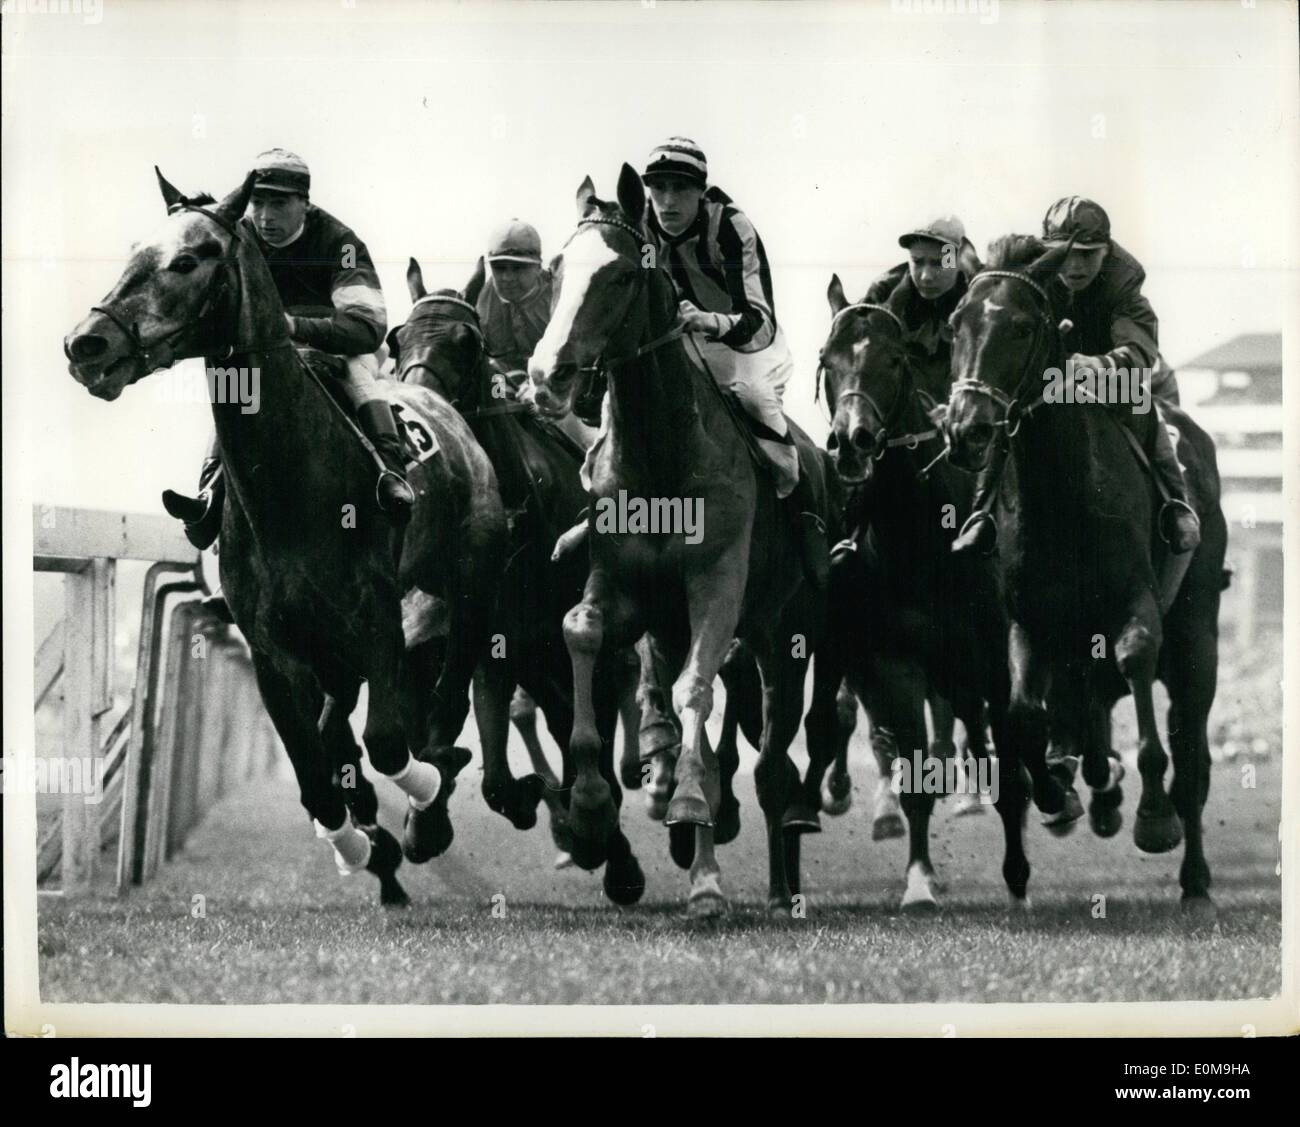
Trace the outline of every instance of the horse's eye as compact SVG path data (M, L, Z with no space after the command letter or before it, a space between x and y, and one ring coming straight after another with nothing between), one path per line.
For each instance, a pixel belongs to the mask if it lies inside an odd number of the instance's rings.
M185 254L179 256L168 265L168 271L180 274L188 274L198 267L198 259L192 255Z

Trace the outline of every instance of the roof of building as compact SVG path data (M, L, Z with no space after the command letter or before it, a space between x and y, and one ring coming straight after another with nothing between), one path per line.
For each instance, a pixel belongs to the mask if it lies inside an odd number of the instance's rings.
M1222 372L1234 370L1247 371L1263 368L1280 368L1282 364L1282 337L1280 333L1246 333L1237 336L1215 347L1194 359L1185 362L1179 367L1191 369L1208 369Z

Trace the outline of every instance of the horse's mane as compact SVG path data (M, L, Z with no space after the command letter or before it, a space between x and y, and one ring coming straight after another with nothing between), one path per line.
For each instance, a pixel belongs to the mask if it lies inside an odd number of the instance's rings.
M985 268L1011 270L1018 269L1028 266L1047 251L1045 245L1036 236L1025 234L1008 234L989 243L987 259Z

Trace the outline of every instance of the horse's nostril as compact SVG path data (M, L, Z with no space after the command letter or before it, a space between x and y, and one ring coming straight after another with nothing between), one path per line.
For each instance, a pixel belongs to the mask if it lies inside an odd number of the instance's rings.
M863 426L859 425L853 429L851 436L851 440L854 447L861 452L866 452L870 450L872 445L872 439L869 431Z
M831 431L827 438L826 443L828 451L835 452L839 446L839 439L838 435L835 431Z
M94 334L84 334L72 339L68 346L67 352L70 358L76 361L89 361L99 357L108 349L108 341L104 338Z

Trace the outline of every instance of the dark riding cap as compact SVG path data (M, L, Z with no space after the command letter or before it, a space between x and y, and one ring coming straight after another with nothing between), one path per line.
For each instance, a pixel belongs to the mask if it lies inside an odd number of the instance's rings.
M274 148L258 155L253 168L255 175L254 189L274 191L308 197L310 186L310 173L305 161L294 153L278 148Z
M707 182L707 162L704 152L692 140L682 137L671 137L651 151L643 173L643 179L648 182L654 177L672 174L684 177L703 187Z
M1098 249L1110 246L1110 224L1106 212L1094 201L1078 196L1070 196L1057 201L1048 211L1043 222L1043 241L1050 246L1066 244L1073 236L1075 249L1088 250Z
M542 260L542 248L539 234L533 226L517 218L512 218L493 232L488 244L487 257L488 262L506 261L539 264Z
M943 245L952 245L960 249L966 238L964 226L960 219L955 216L947 216L935 219L923 226L911 230L901 235L898 240L900 246L907 248L914 242L922 239L936 242Z

